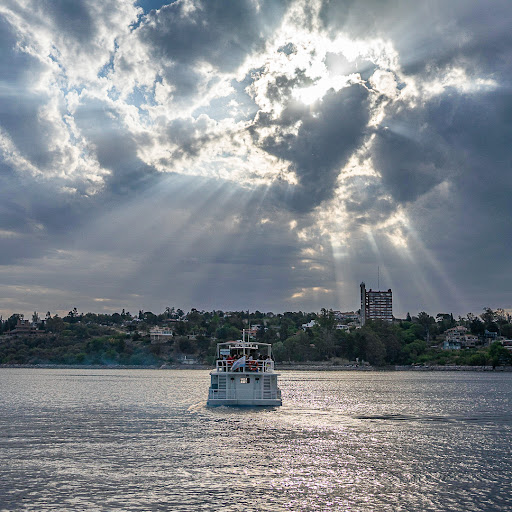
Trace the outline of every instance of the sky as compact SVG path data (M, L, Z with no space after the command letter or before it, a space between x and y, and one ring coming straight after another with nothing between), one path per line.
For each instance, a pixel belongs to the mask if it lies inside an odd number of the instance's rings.
M80 312L163 311L165 307L275 312L359 309L359 282L373 289L393 290L393 314L481 313L484 307L512 309L512 173L512 41L510 0L469 1L405 0L178 0L170 3L154 0L2 0L0 10L0 315L67 312L75 306Z

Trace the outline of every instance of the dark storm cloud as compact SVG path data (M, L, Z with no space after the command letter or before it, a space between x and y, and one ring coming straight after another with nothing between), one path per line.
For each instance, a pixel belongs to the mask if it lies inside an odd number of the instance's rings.
M511 188L510 173L512 158L510 154L509 143L512 132L512 94L507 90L462 94L454 89L448 89L445 94L435 97L414 109L401 109L384 120L385 127L378 130L372 153L375 165L382 175L383 183L391 195L400 203L411 202L429 191L443 181L457 183L456 193L477 199L492 183L493 191L485 197L482 203L488 205L496 204L498 199L502 200Z
M325 28L333 32L341 30L354 36L363 37L374 37L383 34L388 35L394 29L403 29L403 24L424 10L423 3L419 2L412 6L408 0L323 0L321 4L320 19ZM429 1L429 6L435 3Z
M94 208L87 199L61 192L59 180L47 180L20 174L7 165L0 164L0 190L2 194L0 205L0 265L18 264L25 259L37 259L61 244L66 245L66 240L89 219Z
M374 225L383 222L391 216L396 210L396 203L387 197L383 197L382 188L381 184L370 184L366 183L360 177L352 179L355 190L350 197L343 202L346 210L349 214L348 224L352 227L358 227L362 225Z
M467 69L469 75L490 75L499 80L510 78L512 37L508 21L510 14L510 1L500 0L491 3L479 2L469 4L465 2L438 2L433 10L426 13L425 23L420 31L414 38L414 44L406 48L407 42L398 37L396 38L397 48L404 56L403 65L405 72L426 77L433 75L441 69L451 66L461 66ZM428 26L437 26L436 31L428 30Z
M90 11L90 2L83 0L74 0L70 2L69 0L45 0L37 2L40 11L44 13L45 17L51 19L55 28L60 32L66 35L66 38L70 38L84 43L88 42L90 38L94 36L95 28L95 23Z
M35 165L44 168L50 164L55 155L47 149L51 145L54 132L54 126L40 117L39 113L41 108L45 103L45 99L38 95L27 94L23 102L19 103L8 101L1 101L4 97L0 94L0 127L7 133L22 155Z
M449 2L438 0L411 3L407 0L347 0L341 1L323 0L320 17L326 29L336 32L342 30L356 37L381 37L392 41L400 56L400 63L405 72L412 75L433 76L446 66L463 64L473 72L480 72L510 76L512 36L508 20L510 19L510 2L506 0L496 0L492 2L468 2L464 0L453 0Z
M463 160L467 167L465 172L469 172L473 169L485 168L487 177L495 178L500 177L508 180L509 176L502 171L510 168L512 161L512 155L510 149L510 143L512 132L512 91L506 86L495 91L464 95L458 94L452 91L439 99L426 105L426 120L430 125L435 127L441 139L452 149L453 155Z
M449 149L449 156L457 170L452 179L456 192L463 198L468 198L468 210L475 211L489 219L489 229L480 231L479 236L486 237L491 233L495 236L499 236L500 231L495 227L502 220L509 222L512 217L512 204L510 200L512 193L512 154L510 148L512 137L512 93L507 89L485 94L464 96L454 95L445 97L428 109L428 122L436 128ZM509 242L509 237L503 237L503 242Z
M430 190L444 180L447 176L442 144L440 148L438 141L430 141L427 133L418 134L418 139L412 138L415 127L409 126L407 133L398 133L389 128L378 131L376 140L373 145L372 150L375 166L381 174L383 184L397 202L404 203L413 201Z
M512 239L510 232L512 181L512 159L510 149L512 137L511 105L512 35L508 23L511 13L510 2L425 2L417 3L380 1L325 2L321 15L326 27L334 32L340 28L359 37L363 34L390 40L398 53L400 66L407 76L414 77L420 87L428 80L442 80L443 75L453 69L463 70L459 83L419 102L412 108L403 105L388 109L371 149L373 165L382 177L382 185L366 186L346 202L346 209L366 224L382 220L399 205L405 205L419 237L461 293L462 299L472 311L479 311L488 302L511 306L510 296L502 291L512 286L509 269ZM495 87L478 86L478 78L495 80ZM417 262L422 260L421 251L416 253L414 243L410 248ZM437 288L447 293L447 283L438 281ZM485 290L496 290L491 298ZM390 194L393 203L381 196ZM453 302L448 308L463 307ZM401 289L402 299L407 293Z
M158 79L164 78L168 83L172 84L173 103L174 101L176 105L181 100L186 101L188 97L197 93L202 83L202 78L200 73L192 66L190 62L185 63L179 62L175 62L173 63L166 63L161 70L161 75ZM218 77L212 77L206 87L211 87L218 81Z
M85 100L75 113L75 121L92 144L94 148L96 157L101 167L109 172L104 178L105 182L103 194L112 195L123 194L135 191L139 188L149 185L158 173L154 168L141 161L137 154L138 144L136 137L123 128L120 122L119 115L111 106L101 101L92 99Z
M12 231L18 233L29 233L32 231L28 219L30 216L27 212L28 206L19 203L19 190L21 183L12 169L4 164L0 164L0 183L3 197L0 203L0 229L8 231Z
M308 212L332 196L335 188L335 183L341 167L363 140L369 116L369 101L367 89L360 85L353 85L337 92L330 90L312 112L304 106L289 104L278 119L270 121L263 115L256 119L264 125L277 126L277 135L267 136L257 142L266 151L284 160L291 162L290 169L296 173L299 183L290 189L289 185L277 182L271 191L274 196L284 202L287 206L300 212ZM301 124L297 134L291 134L280 130L299 120ZM257 124L252 129L253 133L257 133Z
M151 12L139 31L139 38L150 46L154 55L170 61L192 65L206 61L222 71L233 71L253 50L264 47L266 35L270 34L280 22L288 2L263 1L258 3L248 0L227 3L198 0L194 2L177 2L163 7L157 12Z
M170 157L173 160L178 160L186 156L197 156L201 148L210 141L214 139L214 134L209 133L209 124L207 116L201 116L196 119L191 118L185 119L175 119L166 127L165 134L166 134L165 141L169 141L176 145L178 149L174 151Z
M3 90L9 92L14 96L14 92L20 92L17 88L21 86L24 88L25 84L35 77L37 73L41 71L42 67L37 59L32 56L17 49L17 39L12 27L6 21L1 15L0 18L0 47L2 50L0 53L0 74ZM4 107L4 100L1 106ZM9 91L10 87L14 88Z
M2 50L0 54L0 74L2 86L0 90L0 128L8 134L24 156L37 165L46 165L51 159L47 146L51 139L53 128L49 123L45 123L39 116L39 109L44 105L48 98L45 94L36 94L30 91L30 85L44 69L37 59L21 51L16 47L17 41L12 29L0 16L0 46Z

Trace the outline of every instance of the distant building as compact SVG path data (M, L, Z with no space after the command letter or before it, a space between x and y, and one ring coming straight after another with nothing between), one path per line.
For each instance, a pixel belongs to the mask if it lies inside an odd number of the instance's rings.
M259 331L260 327L260 325L258 324L256 325L250 326L250 328L248 329L244 329L245 333L249 338L250 339L255 339Z
M463 326L456 326L445 331L445 340L443 343L443 350L457 350L463 348L474 348L479 342L478 337L469 333L467 328Z
M488 331L487 328L484 333L484 336L485 344L489 345L493 342L497 340L498 334L497 332Z
M150 339L152 343L164 343L169 340L173 338L174 333L171 329L167 328L154 327L150 331Z
M469 334L466 334L464 338L462 346L465 348L473 348L477 346L480 342L478 336Z
M178 356L178 360L181 364L188 365L194 365L199 363L198 359L195 358L191 356L184 355L179 357Z
M393 322L392 303L392 292L390 288L388 291L380 291L366 290L365 284L363 281L360 286L361 296L361 325L365 324L367 320L382 320L390 322Z
M310 328L311 328L316 325L316 321L314 320L312 320L309 322L301 325L301 328L305 331Z
M458 344L458 348L461 348L463 346L463 342L468 331L467 327L461 326L456 326L445 331L445 342L443 348L446 349L452 349L452 345Z
M443 343L443 350L459 350L463 347L460 341L453 340L448 338Z
M359 322L360 318L359 313L353 311L345 312L338 311L334 311L334 314L337 321L348 324L352 322Z
M17 323L14 329L7 333L12 336L20 336L35 335L39 334L37 328L33 323L28 320L18 319Z
M505 339L501 341L501 342L505 349L510 350L508 351L512 352L512 339Z

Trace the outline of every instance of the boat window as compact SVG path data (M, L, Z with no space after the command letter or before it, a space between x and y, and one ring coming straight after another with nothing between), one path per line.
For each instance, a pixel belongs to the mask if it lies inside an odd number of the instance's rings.
M241 377L240 379L240 383L242 384L246 384L250 383L250 378L248 377Z

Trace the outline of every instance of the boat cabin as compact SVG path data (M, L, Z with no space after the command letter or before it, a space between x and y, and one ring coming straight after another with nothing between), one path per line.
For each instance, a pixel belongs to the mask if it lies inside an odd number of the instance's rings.
M211 373L211 383L208 398L207 405L222 405L277 406L281 405L281 392L277 385L278 374L274 372L274 363L270 344L241 340L217 344L216 367Z

